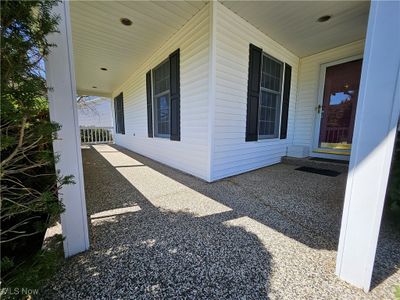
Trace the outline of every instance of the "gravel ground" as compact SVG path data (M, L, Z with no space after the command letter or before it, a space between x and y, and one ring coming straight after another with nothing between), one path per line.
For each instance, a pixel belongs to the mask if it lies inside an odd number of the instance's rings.
M90 226L91 246L90 251L68 259L61 270L41 291L40 296L44 299L300 299L394 299L394 284L400 284L400 237L388 222L383 222L376 261L372 291L368 294L337 279L334 274L337 244L346 174L330 177L295 171L296 165L281 164L261 169L210 184L139 155L118 147L95 146L96 149L84 149L83 154L86 195Z

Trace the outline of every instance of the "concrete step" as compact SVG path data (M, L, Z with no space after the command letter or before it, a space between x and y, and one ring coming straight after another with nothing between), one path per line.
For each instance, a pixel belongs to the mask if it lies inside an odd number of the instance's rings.
M298 158L286 156L282 158L282 163L298 166L303 166L315 168L332 170L340 172L347 172L348 170L348 163L346 162L340 162L333 160L314 160L314 159L310 157L304 158Z

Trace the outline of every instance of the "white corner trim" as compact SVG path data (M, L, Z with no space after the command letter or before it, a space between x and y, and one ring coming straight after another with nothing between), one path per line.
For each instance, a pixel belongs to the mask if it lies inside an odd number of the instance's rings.
M217 2L215 1L210 1L208 5L209 5L209 33L210 37L209 42L209 90L208 94L209 96L209 108L208 106L209 114L208 131L209 169L209 181L213 181L213 173L214 157L215 145L214 141L215 123L215 101L216 93L215 94L216 87L216 34L217 18L216 20L217 6L216 8Z

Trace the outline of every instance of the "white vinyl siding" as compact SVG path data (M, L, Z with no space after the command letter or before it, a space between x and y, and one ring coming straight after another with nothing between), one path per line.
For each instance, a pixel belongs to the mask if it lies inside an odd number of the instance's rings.
M207 180L209 176L208 123L208 114L209 104L208 100L209 46L209 6L207 5L199 12L163 45L139 68L113 93L114 97L122 91L124 96L125 124L125 135L116 134L116 143L128 149L166 164L173 167ZM180 72L181 110L180 114L181 120L181 141L178 142L163 138L149 138L147 132L146 72L154 68L167 59L169 55L179 48L180 50Z
M295 122L295 128L293 144L296 145L307 146L311 150L315 133L316 115L316 107L318 104L318 94L320 82L320 73L321 65L327 63L362 54L364 47L364 40L362 40L306 57L300 59L299 75Z
M134 151L208 181L212 181L277 163L286 155L288 146L298 143L310 145L312 140L315 114L314 110L317 96L320 64L332 60L362 53L363 42L358 42L301 59L221 4L217 2L212 4L215 15L211 21L209 13L211 4L207 5L188 22L171 38L163 45L120 87L113 92L114 97L123 91L124 97L125 123L125 135L116 134L116 143ZM289 64L292 68L287 135L286 139L279 139L279 131L274 131L273 138L263 139L253 142L245 142L249 56L249 47L251 43L263 49L263 51L280 62ZM158 137L148 138L147 131L146 73L155 68L168 58L178 47L180 51L181 125L181 142ZM277 121L280 121L281 100L279 103L279 116ZM300 62L301 60L301 75L298 79ZM153 117L156 112L153 104ZM281 87L279 97L283 96ZM296 90L299 83L300 89Z
M213 140L212 171L211 178L214 180L277 163L281 161L282 156L286 155L286 146L292 142L293 135L294 113L296 102L296 89L299 58L264 34L240 17L219 3L216 3L216 12L216 57L215 116ZM249 59L249 47L250 43L262 48L264 52L273 57L292 66L292 74L287 139L261 139L256 142L245 142L247 99L247 90Z

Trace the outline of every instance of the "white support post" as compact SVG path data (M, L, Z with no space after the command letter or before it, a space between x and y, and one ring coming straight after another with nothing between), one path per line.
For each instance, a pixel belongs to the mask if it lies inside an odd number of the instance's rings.
M60 155L60 159L56 164L56 169L60 171L61 175L73 175L76 184L66 185L61 188L60 195L65 206L65 211L61 216L61 222L64 239L64 251L66 257L73 255L86 250L89 248L88 228L86 210L82 164L80 145L80 135L77 115L76 94L76 88L72 47L69 9L69 5L68 1L62 1L53 9L55 14L59 15L59 23L58 27L59 33L54 33L49 36L49 41L57 45L51 51L46 62L46 75L47 83L50 88L48 95L49 97L49 108L51 120L61 125L62 127L58 134L58 139L53 142L54 152Z
M354 131L353 144L348 176L337 259L336 274L342 279L369 292L379 232L395 138L400 111L400 85L399 81L400 63L400 1L372 1L370 11L362 70L359 97Z

